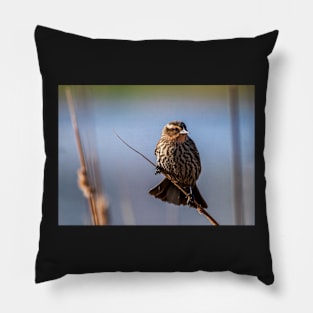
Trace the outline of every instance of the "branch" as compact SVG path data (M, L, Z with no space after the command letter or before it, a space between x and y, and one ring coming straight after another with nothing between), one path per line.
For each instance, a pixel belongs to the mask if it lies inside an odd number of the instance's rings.
M218 222L194 199L193 201L197 208L198 213L201 214L205 215L206 218L210 221L212 225L217 226L219 226ZM131 146L118 135L114 129L113 131L114 133L120 141L126 145L129 148L141 156L146 160L154 167L156 168L156 165L149 159L143 154ZM186 197L189 197L188 193L179 185L174 181L172 179L168 173L163 169L162 168L158 168L162 174L176 186Z

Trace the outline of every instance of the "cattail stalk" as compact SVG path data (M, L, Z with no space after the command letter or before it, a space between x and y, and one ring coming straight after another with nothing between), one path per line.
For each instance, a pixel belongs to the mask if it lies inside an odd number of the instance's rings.
M84 154L79 130L77 121L74 103L71 91L69 87L66 87L65 92L71 118L72 125L74 132L77 147L80 161L80 165L81 167L78 172L78 179L79 185L88 200L89 208L90 209L91 221L93 225L99 225L99 222L97 213L96 202L93 191L88 178L88 173Z

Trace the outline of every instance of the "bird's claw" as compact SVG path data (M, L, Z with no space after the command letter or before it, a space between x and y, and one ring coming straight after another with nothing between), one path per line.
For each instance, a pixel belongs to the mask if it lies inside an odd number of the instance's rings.
M194 198L192 194L190 193L189 192L186 196L187 200L187 204L188 206L192 206L192 205L194 202Z
M155 175L160 174L162 170L160 166L156 166L155 173Z

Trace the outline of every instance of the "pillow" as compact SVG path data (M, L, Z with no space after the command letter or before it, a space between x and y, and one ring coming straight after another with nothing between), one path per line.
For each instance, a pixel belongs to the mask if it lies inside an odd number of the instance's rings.
M144 40L140 41L92 39L37 26L35 34L40 69L43 81L43 111L45 148L46 158L39 249L36 261L36 284L71 274L111 271L227 271L254 276L267 285L272 284L274 280L270 250L265 197L264 160L263 156L265 125L264 113L269 64L267 57L271 52L277 39L278 30L257 37L207 41Z

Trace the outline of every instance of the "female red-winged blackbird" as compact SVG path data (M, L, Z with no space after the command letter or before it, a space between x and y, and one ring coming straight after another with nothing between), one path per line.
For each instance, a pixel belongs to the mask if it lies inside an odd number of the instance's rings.
M157 160L157 165L156 174L161 172L161 170L165 171L175 183L181 187L188 193L189 197L186 197L171 181L166 178L158 185L149 191L150 194L162 200L179 205L188 205L196 207L193 201L193 199L204 208L207 208L207 204L201 195L197 187L196 182L200 174L201 168L200 156L196 146L192 139L188 136L188 132L185 123L178 121L173 121L164 126L161 137L156 146L155 153Z

